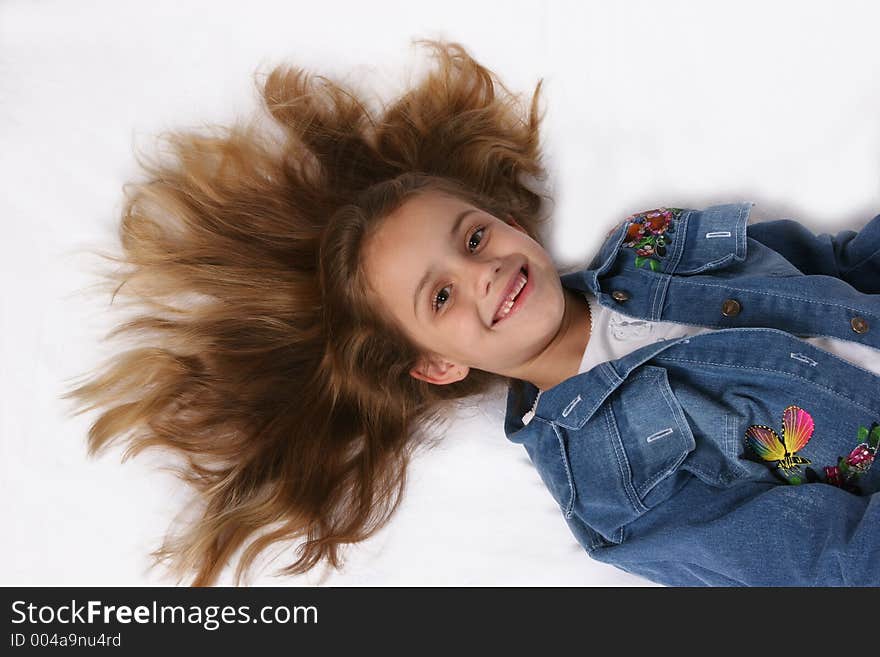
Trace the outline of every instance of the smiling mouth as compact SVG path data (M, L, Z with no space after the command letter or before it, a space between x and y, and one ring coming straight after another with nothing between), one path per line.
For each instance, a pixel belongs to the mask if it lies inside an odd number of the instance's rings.
M518 285L518 290L515 286L516 294L511 298L507 296L501 304L493 318L492 325L494 326L509 316L518 306L519 300L528 284L528 271L526 266L523 266L518 273L517 280L514 286Z

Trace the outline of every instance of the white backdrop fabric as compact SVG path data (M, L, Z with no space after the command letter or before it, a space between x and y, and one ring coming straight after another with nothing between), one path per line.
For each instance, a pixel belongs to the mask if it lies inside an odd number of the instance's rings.
M552 0L309 2L267 1L7 0L0 4L0 270L3 279L0 300L0 510L6 528L0 546L0 585L155 585L176 583L148 557L190 496L151 452L121 464L119 449L90 460L84 440L93 413L72 418L60 396L68 382L114 351L98 341L118 320L106 300L83 292L93 279L83 248L115 249L123 183L139 175L133 153L163 131L226 123L251 114L258 105L251 78L256 68L286 61L353 84L383 99L401 91L432 65L427 50L410 44L415 37L456 40L527 99L543 77L544 147L554 203L550 253L561 268L587 262L610 227L631 213L663 205L698 208L717 203L754 200L757 218L794 218L820 233L860 227L880 211L880 70L876 34L880 11L871 0L793 1ZM452 415L443 443L415 459L404 501L391 523L373 538L347 550L344 570L276 578L274 570L292 561L291 545L260 560L247 583L261 585L459 585L646 586L649 582L587 558L521 448L505 440L501 420L505 400L499 397ZM228 568L218 583L233 583Z

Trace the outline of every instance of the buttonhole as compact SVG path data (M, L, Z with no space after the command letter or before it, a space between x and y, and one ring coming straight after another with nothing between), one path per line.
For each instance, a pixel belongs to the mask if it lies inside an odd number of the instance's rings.
M657 432L647 437L645 441L649 443L671 434L674 430L670 427Z
M579 394L575 399L570 402L567 407L563 410L562 415L563 417L567 417L571 411L581 400L581 396Z

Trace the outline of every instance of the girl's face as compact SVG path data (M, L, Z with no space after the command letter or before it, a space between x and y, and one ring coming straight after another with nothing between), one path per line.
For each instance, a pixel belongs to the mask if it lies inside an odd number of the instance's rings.
M558 334L566 305L557 269L545 250L510 217L504 221L455 198L436 192L426 192L407 200L399 209L385 218L363 247L363 267L371 293L424 354L418 365L411 370L411 376L436 384L452 383L465 377L471 367L521 379ZM508 296L520 290L509 314L498 313L509 307Z

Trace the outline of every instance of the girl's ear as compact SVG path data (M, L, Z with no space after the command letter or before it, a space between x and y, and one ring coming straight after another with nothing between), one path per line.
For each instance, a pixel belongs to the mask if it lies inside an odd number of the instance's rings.
M432 357L422 357L417 365L410 370L410 374L415 378L437 385L444 385L457 382L465 378L469 372L469 367L456 364L433 355Z

